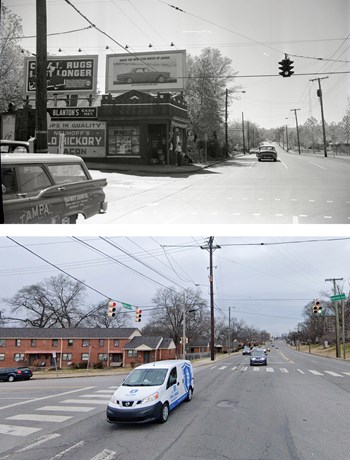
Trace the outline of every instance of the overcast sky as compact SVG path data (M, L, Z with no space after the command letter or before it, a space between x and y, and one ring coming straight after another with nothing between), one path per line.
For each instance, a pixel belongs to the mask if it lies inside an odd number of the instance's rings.
M209 304L209 252L200 248L206 241L206 237L125 237L69 236L37 237L0 237L0 262L1 298L11 297L21 288L61 273L58 268L87 284L85 305L90 306L108 298L143 308L143 326L151 316L152 299L157 289L163 287L200 288ZM231 306L231 316L243 320L248 324L276 335L293 330L302 319L303 307L315 298L326 299L321 293L327 291L331 295L332 283L325 282L325 278L344 278L344 292L349 293L350 273L350 238L335 241L313 238L249 237L243 238L215 237L215 243L221 247L214 252L214 296L216 317L227 317Z
M153 46L152 51L183 49L192 55L198 55L204 47L215 47L232 60L232 68L238 72L237 78L227 87L239 85L247 94L237 94L240 100L234 101L229 114L229 121L239 121L243 111L245 120L250 120L263 127L295 126L295 116L291 109L300 108L297 119L302 125L311 115L320 120L319 100L316 94L318 83L308 81L317 77L316 72L329 72L318 77L330 77L322 81L325 117L327 122L339 122L345 114L350 94L349 74L336 72L350 71L350 20L350 0L176 0L168 3L162 0L70 0L85 17L123 46L128 45L129 49L137 52L150 51L149 44ZM62 49L62 56L77 55L80 47L83 54L99 54L98 88L103 94L105 89L105 63L106 53L114 54L124 52L122 48L93 28L84 31L48 36L48 53L58 55L58 48ZM89 23L64 0L47 0L47 34L55 34L88 27ZM34 0L5 0L4 3L23 19L24 37L35 36L36 30ZM290 78L283 78L278 75L278 63L287 53L294 62L295 74ZM35 37L22 39L21 45L27 50L35 54ZM258 75L276 75L268 77L255 77ZM169 47L172 41L176 47ZM170 7L175 6L184 11Z

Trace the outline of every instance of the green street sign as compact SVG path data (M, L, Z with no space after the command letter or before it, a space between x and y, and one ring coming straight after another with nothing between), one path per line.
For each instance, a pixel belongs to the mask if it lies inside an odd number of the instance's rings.
M341 300L345 300L346 297L344 293L343 293L341 294L340 294L333 296L330 297L332 302Z

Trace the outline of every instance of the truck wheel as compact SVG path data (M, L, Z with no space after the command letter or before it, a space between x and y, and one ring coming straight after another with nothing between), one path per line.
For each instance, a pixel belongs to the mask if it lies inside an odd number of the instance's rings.
M187 396L186 401L188 401L188 402L192 400L193 394L193 390L190 386Z
M168 420L169 414L169 406L167 402L165 402L162 407L160 417L159 419L160 423L164 423Z

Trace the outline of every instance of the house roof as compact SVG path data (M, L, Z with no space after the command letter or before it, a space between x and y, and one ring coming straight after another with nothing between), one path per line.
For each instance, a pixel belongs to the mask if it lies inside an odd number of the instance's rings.
M0 328L0 339L24 339L28 338L33 339L43 339L48 338L52 339L69 338L75 339L80 338L84 339L101 338L124 339L131 339L136 335L141 335L139 329L135 328Z
M147 349L151 350L160 349L171 349L176 348L173 339L169 338L164 338L160 336L154 337L147 337L139 336L131 339L124 347L125 350Z

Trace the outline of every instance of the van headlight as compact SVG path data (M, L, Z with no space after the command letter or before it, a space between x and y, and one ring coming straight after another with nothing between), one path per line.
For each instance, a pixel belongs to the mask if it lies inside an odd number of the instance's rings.
M157 392L153 394L149 396L148 396L141 401L141 405L142 404L154 401L158 399L159 397L159 393Z
M110 400L110 402L114 403L112 404L117 404L118 402L118 401L115 395L113 394Z

